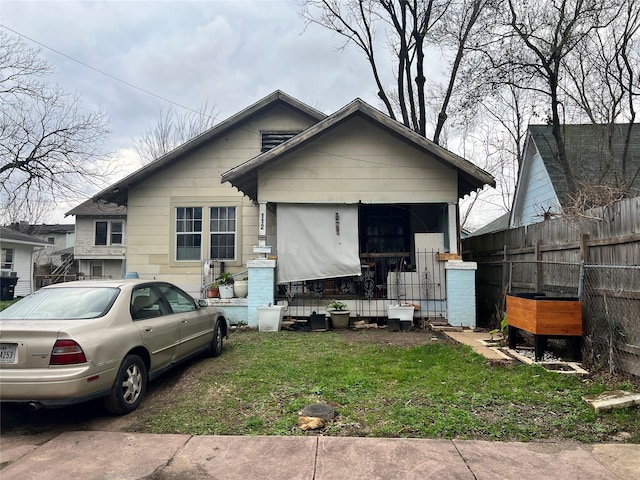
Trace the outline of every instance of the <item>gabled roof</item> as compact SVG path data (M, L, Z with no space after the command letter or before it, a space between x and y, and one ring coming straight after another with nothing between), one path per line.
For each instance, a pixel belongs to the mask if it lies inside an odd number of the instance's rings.
M279 90L276 91L227 119L219 123L210 129L179 146L166 154L95 195L93 199L99 199L120 205L127 205L128 190L134 187L158 172L167 169L197 149L221 136L226 134L230 129L234 128L261 113L279 105L286 105L295 109L300 113L315 121L325 118L325 114L307 105Z
M510 212L508 212L490 222L474 231L469 234L468 237L473 237L495 232L505 230L509 228Z
M94 216L98 217L103 216L127 216L127 207L125 206L99 200L95 197L92 197L64 214L67 216L71 215L80 216Z
M34 225L30 225L30 230L33 235L42 235L56 233L66 234L67 233L73 233L75 230L75 224L36 224Z
M359 116L385 130L394 136L433 156L441 161L459 169L459 181L458 190L461 197L477 189L483 188L487 184L495 187L495 180L491 175L465 159L456 155L413 131L379 111L360 99L357 99L335 113L327 117L291 139L268 151L245 162L222 174L222 182L229 182L239 190L253 200L257 201L258 193L258 171L277 161L284 155L295 151L355 116Z
M0 242L8 242L12 243L36 246L45 246L49 245L48 243L43 241L43 240L7 227L0 226Z
M633 126L629 140L626 175L621 172L619 160L622 156L625 137L629 124L584 124L580 125L563 125L563 138L569 161L578 182L587 185L600 184L612 186L619 186L640 168L640 125ZM540 154L559 201L565 207L568 200L568 191L562 170L556 159L557 150L551 125L530 125L529 130L531 138ZM640 193L640 175L637 175L632 187ZM609 150L609 141L611 141L611 150ZM613 163L610 152L613 152Z

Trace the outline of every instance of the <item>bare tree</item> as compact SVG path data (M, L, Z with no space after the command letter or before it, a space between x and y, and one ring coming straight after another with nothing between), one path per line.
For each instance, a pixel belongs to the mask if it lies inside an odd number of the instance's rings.
M10 202L6 202L3 198L3 203L0 207L3 211L2 218L2 222L6 225L18 225L23 223L27 225L32 225L46 223L48 218L54 211L55 204L53 203L48 195L38 191L29 192L29 196L25 196L25 192L23 191L13 195ZM27 231L23 233L31 233Z
M574 195L580 188L568 159L562 132L566 99L563 94L563 84L566 80L566 59L588 40L593 32L606 26L609 21L604 3L599 0L565 0L530 2L526 0L507 0L508 10L506 23L511 28L506 34L507 39L514 36L519 40L518 44L511 43L512 49L506 52L494 51L494 62L502 72L509 70L517 72L517 84L520 88L529 89L543 96L549 112L549 118L556 147L556 159L563 173L569 193Z
M335 32L343 38L342 50L352 44L364 52L371 69L379 96L390 117L398 120L421 135L426 136L429 104L425 101L428 97L437 98L433 141L439 144L449 113L459 72L468 45L474 36L482 35L481 23L487 17L485 13L494 0L348 0L305 0L302 15L308 24L317 24ZM427 66L436 66L425 60L427 51L435 49L443 52L443 58L448 59L447 79L441 83L439 65L430 72L431 82L427 78ZM385 53L377 36L381 33L386 35L395 70L395 81L389 85L381 68ZM442 86L436 89L434 85Z
M622 194L629 193L640 172L640 165L629 166L629 147L632 137L635 133L636 102L640 94L640 87L637 80L640 76L640 52L638 46L640 27L640 4L635 0L629 0L621 4L608 28L599 29L577 50L575 55L567 59L566 71L570 80L566 90L567 94L575 104L593 124L608 124L609 128L602 168L602 173L615 168L619 173L618 183L606 185ZM623 139L624 145L621 150L613 146L619 143L620 132L615 123L626 123Z
M203 133L214 125L217 117L217 109L215 105L210 107L206 101L201 106L198 112L190 111L180 115L172 108L160 111L157 124L153 128L148 130L138 139L134 141L134 146L142 165L148 164L182 144Z
M39 58L37 51L28 48L20 41L0 30L0 205L22 205L27 215L29 210L37 210L33 202L75 199L87 184L98 185L110 174L106 159L101 149L108 131L106 115L101 111L86 113L82 111L79 97L68 93L63 90L44 81L44 77L53 71L48 63Z

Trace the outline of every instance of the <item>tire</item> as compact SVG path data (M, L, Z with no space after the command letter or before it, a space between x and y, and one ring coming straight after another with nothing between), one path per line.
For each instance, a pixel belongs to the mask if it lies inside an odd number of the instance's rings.
M221 355L222 351L223 343L223 335L222 328L219 321L217 320L214 328L213 337L211 343L209 347L209 356L213 357L217 357Z
M146 366L143 360L137 355L127 355L120 366L116 379L109 394L104 401L104 405L108 412L121 415L130 413L138 407L145 394L148 379Z

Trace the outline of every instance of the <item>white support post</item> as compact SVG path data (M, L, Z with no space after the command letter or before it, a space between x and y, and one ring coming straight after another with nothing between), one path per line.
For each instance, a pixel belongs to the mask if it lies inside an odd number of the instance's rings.
M448 227L449 253L456 254L458 253L458 228L457 221L458 223L457 212L457 205L454 203L448 203Z
M259 207L258 244L253 247L254 253L259 253L265 256L271 253L271 246L266 245L267 237L267 202L260 202Z

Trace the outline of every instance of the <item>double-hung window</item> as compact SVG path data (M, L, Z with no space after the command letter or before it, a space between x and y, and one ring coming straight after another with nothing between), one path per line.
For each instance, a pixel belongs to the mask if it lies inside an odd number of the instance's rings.
M210 234L210 258L220 260L236 260L236 242L237 230L236 207L232 206L225 207L210 207L210 226L209 230Z
M111 221L110 243L113 245L119 245L123 244L123 222L119 221Z
M14 262L14 249L10 248L1 248L1 258L0 269L4 271L12 271Z
M95 245L105 246L108 245L123 245L123 221L95 221Z
M176 210L176 261L197 261L201 259L203 218L203 207L178 207Z

